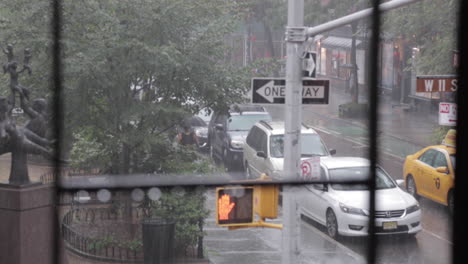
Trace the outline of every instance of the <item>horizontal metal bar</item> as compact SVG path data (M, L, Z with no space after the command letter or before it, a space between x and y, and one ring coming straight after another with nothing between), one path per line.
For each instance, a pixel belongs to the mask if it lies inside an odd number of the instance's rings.
M318 34L332 30L332 29L347 25L355 21L368 17L372 15L372 8L368 8L340 18L312 27L306 29L306 37L312 37ZM393 0L379 5L379 11L386 11L414 3L421 0Z
M185 174L132 174L128 175L94 175L84 176L60 177L57 182L57 188L66 190L89 189L99 189L103 188L110 189L121 189L155 187L178 186L214 186L237 185L285 185L322 184L368 184L367 180L357 181L328 181L320 180L314 181L301 179L284 181L280 180L266 180L262 181L257 179L247 180L237 180L228 178L223 174L212 174L205 176L201 175ZM240 179L242 175L238 174L236 178Z

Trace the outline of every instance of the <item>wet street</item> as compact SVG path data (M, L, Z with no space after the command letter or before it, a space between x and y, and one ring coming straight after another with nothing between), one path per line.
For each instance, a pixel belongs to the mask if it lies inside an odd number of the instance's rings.
M204 239L204 243L207 250L208 257L213 264L230 263L281 263L282 231L278 229L266 228L249 228L229 231L227 228L216 226L213 210L210 217L206 222L204 229L207 234ZM313 263L334 264L343 263L352 264L365 263L365 259L354 251L343 245L333 240L314 226L302 220L300 226L301 253L299 257L300 263ZM214 192L210 192L207 197L207 207L214 203ZM279 218L268 222L277 223L282 223L281 216Z
M422 214L422 222L423 230L413 238L402 236L378 236L377 241L377 263L434 264L451 263L451 254L453 247L451 235L452 220L445 207L421 197L420 202ZM213 217L208 221L206 243L210 257L214 263L281 263L281 230L277 230L265 228L254 228L230 231L225 228L217 227ZM301 244L301 263L366 263L367 247L367 240L363 238L341 238L336 241L329 238L324 228L311 220L303 217L300 224ZM313 126L329 147L337 150L336 156L367 156L368 146L366 130L363 126L343 120L329 118L310 111L304 111L305 124ZM420 144L402 140L388 135L381 135L379 142L379 164L395 179L403 179L402 171L405 156L421 149ZM268 109L277 120L282 120L281 107L276 106ZM233 178L241 179L240 174L232 173ZM281 224L281 217L274 221Z
M231 230L216 225L213 210L210 217L206 222L204 230L207 234L204 239L205 248L209 259L213 264L230 263L281 263L282 230L267 228L250 228ZM377 236L377 263L388 264L433 264L450 263L452 244L449 240L439 235L446 231L437 229L444 225L431 225L436 224L432 217L442 217L440 209L431 203L421 202L423 209L423 222L429 222L429 224L423 224L424 230L412 238L405 236ZM327 235L324 227L305 217L301 217L300 224L300 263L342 264L366 263L367 251L367 238L356 238L342 237L337 240L333 240ZM214 203L214 192L209 192L207 202L207 208L211 208ZM272 223L282 223L282 216L277 219L271 220Z

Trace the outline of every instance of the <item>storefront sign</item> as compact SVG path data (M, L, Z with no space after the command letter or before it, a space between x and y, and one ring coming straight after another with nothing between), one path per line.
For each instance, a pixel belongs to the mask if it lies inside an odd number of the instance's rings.
M455 76L417 76L416 85L416 92L455 92L457 89L457 80Z

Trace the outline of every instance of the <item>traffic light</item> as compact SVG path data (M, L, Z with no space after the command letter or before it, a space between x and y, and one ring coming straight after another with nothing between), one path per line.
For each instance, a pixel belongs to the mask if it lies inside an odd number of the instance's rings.
M219 226L225 226L232 230L248 227L257 227L282 228L281 224L266 223L265 218L276 218L278 209L278 197L279 189L278 185L255 185L252 186L220 187L216 188L216 221ZM257 218L254 213L258 216Z
M263 219L268 218L277 218L278 213L278 209L279 185L254 185L254 211L259 217Z
M247 224L251 224L254 222L253 203L254 189L250 186L239 186L237 187L220 187L216 188L216 214L217 224L221 226L244 226Z

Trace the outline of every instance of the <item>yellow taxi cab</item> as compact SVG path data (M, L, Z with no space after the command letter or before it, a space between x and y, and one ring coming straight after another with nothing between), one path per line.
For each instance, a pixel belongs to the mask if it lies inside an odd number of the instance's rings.
M455 143L456 131L452 128L446 135L441 145L437 145L429 146L413 154L406 157L403 168L403 175L407 191L416 198L424 197L447 206L450 213L453 213L454 201L455 161L456 147Z

